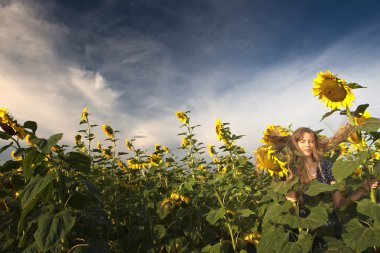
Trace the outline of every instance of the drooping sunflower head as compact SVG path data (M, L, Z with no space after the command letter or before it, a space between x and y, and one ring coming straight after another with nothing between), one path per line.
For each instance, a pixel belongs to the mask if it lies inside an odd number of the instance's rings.
M274 125L272 124L271 126L270 124L264 132L263 137L261 140L264 144L273 145L285 144L284 143L284 137L287 137L291 135L290 131L283 127L278 125Z
M178 120L185 124L189 122L189 119L185 113L181 111L177 111L176 114L176 118L177 116Z
M82 112L81 122L79 123L86 123L87 121L88 112L86 111L88 111L87 107L85 107Z
M256 156L256 167L261 170L269 172L272 177L273 175L274 174L279 175L281 177L288 174L288 170L286 167L286 162L280 160L276 154L272 146L268 145L270 146L262 146L260 147L256 150L254 152Z
M224 139L223 138L222 123L221 123L220 119L216 119L215 124L215 130L217 135L217 139L220 140Z
M321 72L317 74L317 76L314 80L314 86L312 90L314 95L314 96L318 96L321 101L326 103L326 106L333 109L338 109L342 107L346 108L350 107L352 103L355 98L354 94L351 92L351 88L347 85L346 81L337 77L327 70L326 72Z
M12 116L7 112L9 111L5 108L0 108L0 126L4 131L6 133L10 135L17 135L20 139L24 139L26 137L26 133L24 128L18 124L16 120L14 120Z
M108 125L104 124L105 125L102 125L103 130L106 135L111 139L115 138L114 137L114 132L112 128Z

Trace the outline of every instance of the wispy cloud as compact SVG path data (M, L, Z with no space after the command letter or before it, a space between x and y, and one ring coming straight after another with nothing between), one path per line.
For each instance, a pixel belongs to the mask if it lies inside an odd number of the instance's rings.
M195 131L200 142L216 144L214 124L216 118L230 123L233 133L247 135L239 142L249 153L259 145L262 132L268 124L307 126L315 128L336 129L343 120L338 117L320 124L319 119L327 110L311 93L312 81L318 71L329 69L350 81L362 83L369 89L356 91L358 103L370 102L373 116L380 115L380 108L377 96L380 92L376 78L380 63L378 46L380 42L378 27L374 26L370 29L360 29L315 54L301 55L294 54L275 65L262 64L258 61L246 66L236 63L236 57L230 62L232 51L222 57L223 61L219 65L216 53L226 49L239 48L239 52L254 52L249 47L259 47L263 38L243 43L242 38L233 40L226 31L208 42L205 32L203 38L191 40L187 43L201 42L193 47L184 44L182 48L191 48L191 53L202 52L215 59L203 63L206 58L189 56L190 62L182 65L179 58L189 52L174 55L173 50L162 41L151 36L125 29L107 37L100 37L93 41L84 41L82 55L63 55L62 46L70 48L71 28L60 23L44 20L44 10L35 5L28 5L17 0L0 8L0 87L2 91L2 106L6 106L20 120L35 120L39 123L41 136L63 131L66 137L65 142L70 142L76 132L83 107L88 106L93 123L101 124L105 123L120 131L120 139L146 136L137 140L137 145L143 148L153 147L157 143L174 147L180 144L178 122L174 114L176 110L191 110L191 119L194 124L202 124ZM189 22L201 23L202 17L194 17ZM194 68L188 64L198 64Z

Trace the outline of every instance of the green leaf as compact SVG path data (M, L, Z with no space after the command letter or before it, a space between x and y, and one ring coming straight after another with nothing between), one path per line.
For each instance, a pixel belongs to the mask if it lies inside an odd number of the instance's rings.
M273 217L272 221L282 224L285 224L290 226L293 228L299 228L312 229L317 228L326 224L327 218L328 218L327 213L325 208L318 206L316 207L310 208L310 214L306 218L302 218L294 215L288 214L286 214L282 216Z
M341 110L337 109L333 109L335 110L331 110L330 112L325 113L322 117L320 121L322 121L326 118L333 114L334 113Z
M82 153L76 152L69 152L66 157L66 160L65 160L72 169L75 169L79 171L85 172L89 172L91 167L91 161L90 157Z
M225 212L224 208L221 208L217 209L211 209L207 215L206 216L206 220L212 225L213 225L217 222L224 217L225 213Z
M361 252L370 247L380 246L380 228L367 227L363 226L358 219L354 218L347 223L344 227L344 232L342 236L343 240L346 244L357 252Z
M380 221L380 205L372 202L371 200L367 199L362 199L362 200L358 202L357 209L358 212L363 214L369 217L371 217L379 221Z
M0 138L6 140L10 139L11 136L8 134L4 132L0 131Z
M363 105L359 105L353 113L354 116L357 117L361 117L362 115L366 110L369 106L369 104L361 104Z
M6 162L1 166L0 167L0 172L6 172L18 169L21 165L21 161L17 161L9 160Z
M369 118L363 119L363 124L356 127L360 131L373 132L377 132L380 127L380 119L378 118L374 118L373 117Z
M334 237L326 237L328 236L322 238L327 242L327 250L323 252L330 253L354 253L353 249L352 249L345 245L343 241L341 240L339 240Z
M25 187L21 193L20 197L22 209L29 205L30 202L40 193L54 180L57 176L56 172L52 172L43 177L39 175L33 177Z
M292 209L292 204L290 201L286 201L284 204L276 203L274 203L270 206L268 208L265 214L263 221L263 226L264 226L269 223L272 219L276 219L279 216L283 214L288 212L291 207Z
M38 220L38 226L36 231L34 235L35 240L38 247L42 252L46 252L50 249L68 234L74 225L75 223L75 217L71 216L68 211L64 210L56 214L52 213L47 213L40 216Z
M287 181L283 181L277 182L274 184L274 191L282 194L286 194L292 187L293 186L298 182L298 178L294 178L294 180Z
M214 244L209 252L212 253L227 253L231 252L231 245L226 241L222 241L222 242Z
M370 132L370 134L372 137L372 141L374 142L378 140L379 138L380 140L380 132Z
M297 253L302 252L306 253L310 252L311 247L313 242L313 236L312 236L309 234L302 234L298 236L298 240L295 242L290 242L286 244L285 244L284 248L282 248L281 252L292 253Z
M356 83L347 83L347 87L348 86L352 89L364 88L368 88L363 86L362 86Z
M313 180L309 185L305 193L306 194L310 196L315 196L323 192L328 192L333 191L339 189L340 185L341 184L336 184L330 185L323 183L320 182L316 180Z
M0 154L6 150L10 147L12 146L13 142L9 144L4 146L0 149Z
M161 220L163 220L170 212L170 207L169 203L168 205L164 204L164 206L161 201L157 207L157 210L156 211Z
M351 157L347 159L338 159L334 164L332 168L332 171L334 176L338 183L339 182L340 182L352 174L358 167L360 165L370 156L368 152L364 151L360 151L355 157Z
M281 249L283 249L285 245L289 243L288 241L289 239L289 234L285 232L284 231L282 227L279 227L272 226L265 228L263 231L262 237L259 244L257 246L257 252L259 253L276 252L281 252Z
M26 128L31 129L34 134L35 134L35 133L37 129L37 123L33 121L26 121L24 124L24 128Z
M164 226L162 225L158 225L154 226L154 229L153 229L155 237L159 239L162 239L165 235L166 234L166 230Z
M56 145L62 138L63 134L62 133L58 133L60 134L57 134L50 136L45 147L43 147L41 151L44 153L48 153L50 152L52 147Z
M241 210L237 210L237 213L242 217L248 217L253 214L255 214L255 212L250 209L239 209Z
M82 193L78 192L74 192L68 199L67 202L67 206L69 206L73 208L78 210L82 210L88 208L93 202L93 200L88 196Z
M25 157L22 162L22 168L26 179L29 180L33 174L34 169L37 164L43 160L45 156L38 151L38 150L34 148L29 151Z

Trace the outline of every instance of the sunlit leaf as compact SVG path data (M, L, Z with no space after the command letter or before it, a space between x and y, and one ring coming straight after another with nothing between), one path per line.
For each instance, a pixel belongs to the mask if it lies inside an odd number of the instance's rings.
M370 217L377 219L379 222L380 220L380 205L376 203L373 203L371 200L367 199L362 199L362 200L358 202L357 209L358 212Z
M361 252L369 247L380 246L380 228L367 227L362 225L358 219L354 218L347 223L344 227L344 232L342 236L343 240L346 244L357 252Z
M328 192L333 191L339 189L340 185L341 184L336 184L330 185L323 183L320 182L316 180L313 180L309 185L305 193L306 194L310 196L315 196L323 192Z

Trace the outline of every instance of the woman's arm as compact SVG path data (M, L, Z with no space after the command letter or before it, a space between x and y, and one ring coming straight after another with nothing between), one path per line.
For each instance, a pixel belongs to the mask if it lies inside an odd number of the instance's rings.
M372 189L376 189L378 186L378 179L373 179L369 182L366 180L364 180L362 186L358 188L353 192L352 192L348 198L344 198L343 194L339 191L334 192L332 195L333 204L335 208L339 208L344 205L358 200L364 195L372 188ZM332 182L332 184L334 183L336 182Z

